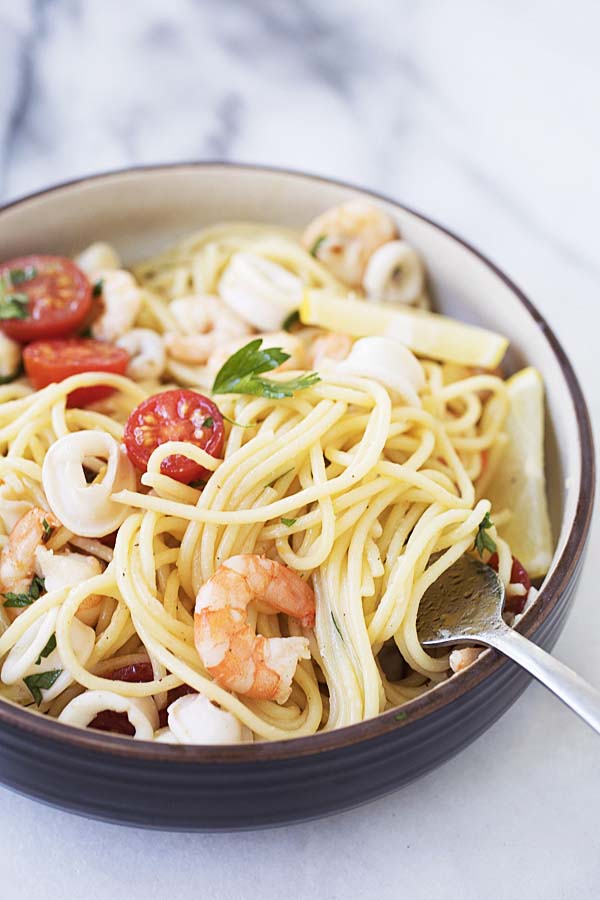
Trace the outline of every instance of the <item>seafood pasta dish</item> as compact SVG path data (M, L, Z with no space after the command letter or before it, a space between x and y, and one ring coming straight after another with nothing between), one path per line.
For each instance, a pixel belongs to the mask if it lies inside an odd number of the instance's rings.
M424 264L385 211L361 199L324 211L301 232L258 223L217 223L187 237L157 256L125 266L110 243L96 242L71 259L37 254L0 263L0 697L69 725L173 744L224 744L287 739L352 725L405 703L473 663L483 648L426 652L417 638L416 619L422 594L463 554L475 555L496 569L506 589L505 618L511 625L533 601L554 551L545 496L543 449L543 384L531 366L507 377L501 368L508 341L500 334L434 313Z

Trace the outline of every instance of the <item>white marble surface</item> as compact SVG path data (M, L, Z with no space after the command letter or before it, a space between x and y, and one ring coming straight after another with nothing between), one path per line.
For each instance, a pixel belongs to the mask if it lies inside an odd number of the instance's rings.
M464 234L507 270L543 310L561 336L583 380L596 424L600 416L600 382L597 376L600 272L598 214L600 206L600 8L594 0L502 0L493 4L472 0L328 0L255 0L36 0L0 0L0 196L4 199L91 171L151 161L208 158L274 163L356 181L394 195ZM0 789L0 896L97 900L118 891L130 900L204 897L413 898L596 900L600 891L599 744L591 732L536 685L532 686L501 722L457 758L414 786L362 809L321 822L258 834L197 836L150 833L91 822L47 809ZM600 537L596 528L576 605L556 654L600 686L600 610L595 569Z

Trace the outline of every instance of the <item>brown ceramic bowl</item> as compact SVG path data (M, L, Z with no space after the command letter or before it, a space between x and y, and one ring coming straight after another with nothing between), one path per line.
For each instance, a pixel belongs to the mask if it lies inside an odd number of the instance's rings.
M547 649L553 645L564 624L582 564L592 508L594 488L594 454L590 424L583 395L568 358L542 316L510 280L472 247L435 223L386 198L347 185L304 174L244 166L203 163L139 168L81 179L19 200L0 209L0 241L3 259L31 252L70 254L93 240L106 239L114 243L126 260L134 260L207 223L235 219L251 219L300 227L324 208L351 198L367 197L381 204L397 221L402 232L424 257L438 310L496 329L510 337L509 369L530 363L542 371L547 391L547 471L550 508L557 543L553 562L538 599L518 628ZM399 721L394 710L352 727L286 742L221 747L177 746L141 742L68 727L0 701L0 780L13 789L59 807L103 819L151 827L185 830L228 830L259 827L313 818L359 804L402 786L451 757L496 721L526 687L529 677L514 665L488 650L472 667L405 705Z

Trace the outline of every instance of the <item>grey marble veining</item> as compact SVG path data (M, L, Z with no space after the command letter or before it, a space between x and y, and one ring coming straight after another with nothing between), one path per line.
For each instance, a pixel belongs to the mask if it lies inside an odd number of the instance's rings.
M0 0L0 203L58 181L97 171L148 162L214 158L281 165L349 180L392 195L452 227L492 257L531 295L560 335L582 377L596 422L600 421L600 385L597 375L600 269L598 210L600 206L600 5L594 0L452 0L49 0ZM0 791L0 831L19 836L19 854L0 841L0 884L37 898L105 897L123 882L123 872L136 873L126 892L130 898L313 895L317 900L343 897L528 898L596 898L600 869L600 839L597 826L598 746L593 735L535 686L500 723L454 761L407 791L333 820L257 835L202 837L149 834L78 820ZM596 529L577 605L556 652L585 676L600 685L600 620L594 564L600 545Z

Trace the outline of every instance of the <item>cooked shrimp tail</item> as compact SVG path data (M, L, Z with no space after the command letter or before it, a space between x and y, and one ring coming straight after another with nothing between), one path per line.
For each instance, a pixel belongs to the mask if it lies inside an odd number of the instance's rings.
M202 661L214 679L225 688L255 699L266 699L284 703L290 695L292 681L299 659L309 659L308 639L299 637L269 638L256 634L247 620L247 609L253 601L259 611L270 613L281 612L299 620L305 628L313 627L315 619L315 602L313 590L299 575L279 562L257 555L245 554L233 557L226 561L200 589L197 596L195 614L195 644Z

